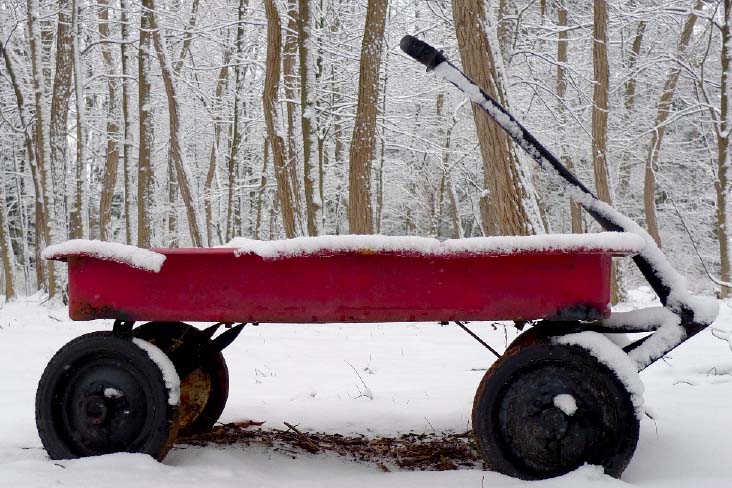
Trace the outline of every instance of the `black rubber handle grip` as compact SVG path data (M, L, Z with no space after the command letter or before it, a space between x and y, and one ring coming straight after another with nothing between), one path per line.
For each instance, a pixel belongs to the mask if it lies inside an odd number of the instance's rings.
M446 60L445 56L439 51L429 44L410 35L405 35L400 42L400 47L404 53L426 66L429 71L433 70L438 65Z

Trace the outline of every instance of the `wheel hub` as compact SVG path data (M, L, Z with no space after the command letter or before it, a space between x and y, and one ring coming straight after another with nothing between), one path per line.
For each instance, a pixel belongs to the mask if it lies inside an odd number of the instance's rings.
M110 407L107 400L102 396L94 395L85 399L81 410L86 416L87 423L94 425L101 425L108 419L110 412Z
M565 436L569 428L569 420L566 414L556 407L544 409L539 416L537 428L537 434L545 440L560 440Z

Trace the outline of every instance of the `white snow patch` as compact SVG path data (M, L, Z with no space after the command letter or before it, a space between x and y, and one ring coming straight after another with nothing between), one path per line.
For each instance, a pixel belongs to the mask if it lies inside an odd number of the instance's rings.
M109 387L110 388L105 388L103 392L104 396L104 397L114 399L120 398L124 396L124 394L119 390L118 389Z
M49 260L61 259L68 256L79 255L117 262L148 271L159 272L166 258L163 254L134 246L97 240L75 239L47 247L42 254L43 258Z
M156 346L144 340L137 338L131 339L135 344L146 352L153 362L155 362L162 372L168 394L168 401L169 405L178 405L180 401L180 379L173 364L165 353Z
M591 354L601 363L611 369L626 388L631 396L637 418L641 419L644 413L643 405L644 401L643 396L644 386L639 376L636 363L620 348L609 339L600 333L589 331L566 335L553 338L556 344L575 345L587 350Z
M578 407L577 406L575 398L569 394L561 394L555 396L553 400L553 404L568 416L573 416L576 412Z
M252 254L267 258L271 258L312 254L323 252L344 252L348 251L363 252L405 252L429 255L451 255L464 253L479 254L510 254L518 252L539 251L576 252L600 252L630 254L638 253L644 246L643 240L634 234L614 232L604 232L591 234L551 234L535 236L514 236L480 237L440 241L432 238L409 236L357 235L330 235L270 241L262 241L238 237L221 247L236 248L237 255Z

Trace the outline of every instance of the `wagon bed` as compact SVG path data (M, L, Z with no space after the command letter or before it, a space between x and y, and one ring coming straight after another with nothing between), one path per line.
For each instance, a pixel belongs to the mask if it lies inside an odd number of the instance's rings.
M73 320L112 319L136 321L269 322L289 323L490 320L534 320L538 319L593 320L609 316L611 257L634 254L640 244L636 236L617 233L604 233L587 236L537 236L507 239L499 237L440 242L433 239L369 237L354 240L353 236L300 239L297 246L283 247L284 241L268 244L257 241L240 240L243 247L200 249L157 249L152 251L165 259L157 272L135 266L135 262L125 262L123 253L111 258L80 242L48 254L54 259L67 260L69 272L69 313Z

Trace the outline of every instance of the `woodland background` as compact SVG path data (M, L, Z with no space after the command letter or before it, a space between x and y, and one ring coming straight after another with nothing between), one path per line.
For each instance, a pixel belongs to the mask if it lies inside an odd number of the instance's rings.
M482 113L475 113L462 95L401 54L397 43L407 32L431 42L503 103L592 189L647 228L697 291L729 293L706 275L730 282L730 100L729 93L731 0L585 0L217 0L0 0L0 283L7 298L42 290L53 296L64 294L63 267L44 263L39 254L45 246L71 238L96 238L148 247L217 246L236 236L267 239L319 234L370 233L447 237L598 230ZM630 271L619 273L618 297L638 280Z

